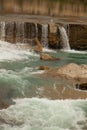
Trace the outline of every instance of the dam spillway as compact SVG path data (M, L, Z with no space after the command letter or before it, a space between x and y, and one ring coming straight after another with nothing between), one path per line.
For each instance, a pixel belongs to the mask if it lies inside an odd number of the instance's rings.
M28 43L32 45L36 44L35 43L34 40L35 36L36 38L37 36L43 47L45 47L57 49L64 49L64 41L65 43L64 37L66 37L68 44L71 48L71 49L82 50L87 50L87 32L86 34L87 29L87 25L84 23L85 24L71 23L65 23L63 22L62 26L64 34L61 35L62 32L60 30L61 26L56 26L56 22L58 25L58 19L53 20L49 17L48 16L45 20L42 16L41 18L35 17L33 19L33 15L31 18L29 16L25 17L24 16L24 20L22 20L22 16L21 16L18 18L15 16L9 19L7 15L6 21L3 17L1 17L2 21L0 21L0 40L5 41L12 43ZM16 19L18 20L15 20Z

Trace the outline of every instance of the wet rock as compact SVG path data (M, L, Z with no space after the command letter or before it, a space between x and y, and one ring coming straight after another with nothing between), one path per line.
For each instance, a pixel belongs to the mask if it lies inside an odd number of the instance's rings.
M4 109L9 107L10 106L8 102L4 100L1 100L0 103L0 109Z
M54 48L60 48L60 36L59 32L58 27L55 23L50 23L48 27L48 43L49 47Z
M0 99L0 109L5 109L9 107L9 106L14 104L14 103L11 99L7 100L9 99Z
M41 44L37 37L35 38L35 42L37 46L36 51L41 52L43 51L42 45Z
M60 60L60 59L48 54L42 53L40 55L40 59L46 61L51 61Z
M87 50L87 25L83 25L71 24L73 25L69 25L69 39L71 48L79 50Z
M53 87L50 86L44 87L43 96L44 97L54 100L55 99L86 99L87 97L87 92L85 91L79 91L79 90L74 88L74 87L71 86L71 87L67 85L67 86L66 88L64 84L64 86L60 85L61 86L56 85L55 87L51 86Z
M69 63L71 64L65 65L63 66L58 68L52 69L46 72L46 75L49 75L55 78L59 78L67 80L71 80L69 81L74 82L80 83L87 82L87 65L78 65L73 63Z
M51 68L48 66L39 66L39 68L37 69L42 70L49 70Z

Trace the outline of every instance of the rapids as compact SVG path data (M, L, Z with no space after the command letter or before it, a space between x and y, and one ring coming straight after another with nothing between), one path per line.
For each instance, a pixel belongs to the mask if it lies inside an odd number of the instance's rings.
M39 66L48 66L53 68L62 66L70 63L83 64L87 64L87 10L87 0L40 0L0 0L0 130L87 130L87 90L83 91L75 88L75 83L70 83L65 80L56 79L55 77L46 76L46 77L40 74L45 72L39 69L38 71ZM40 56L39 53L36 53L30 49L30 46L37 47L34 41L36 37L42 43L43 51L44 52L60 59L61 60L55 61L46 61L40 60ZM56 48L55 50L48 49L49 47ZM79 50L84 50L86 51L77 51ZM78 50L72 50L77 48Z
M0 126L0 130L8 130L6 129L13 130L80 130L84 129L86 130L87 126L87 117L86 112L87 114L87 107L86 109L87 104L87 100L75 100L77 101L71 100L54 100L56 101L46 99L32 98L29 99L25 98L23 99L17 99L16 101L16 105L14 105L10 107L6 110L4 110L0 111L0 122L2 123Z
M53 79L47 78L46 79L42 77L37 75L37 73L41 73L44 71L40 71L36 68L41 65L47 65L53 67L59 66L73 62L75 63L82 64L82 63L87 64L87 53L85 52L82 53L78 51L70 51L72 52L66 51L67 52L57 50L53 51L48 49L44 49L45 52L53 55L57 57L61 58L61 60L57 62L51 62L47 61L45 62L40 60L39 54L36 54L28 49L23 49L25 46L25 44L20 45L20 44L15 45L15 44L8 43L3 41L0 41L0 54L1 52L0 59L0 100L5 100L6 102L7 98L10 102L11 98L15 103L15 104L6 109L0 110L0 130L53 130L82 130L87 128L87 109L86 111L87 100L67 100L61 100L54 98L53 93L48 96L50 97L46 96L49 94L49 90L48 86L54 90L52 91L56 91L55 87L62 85L66 87L67 87L67 83L58 80L58 81Z

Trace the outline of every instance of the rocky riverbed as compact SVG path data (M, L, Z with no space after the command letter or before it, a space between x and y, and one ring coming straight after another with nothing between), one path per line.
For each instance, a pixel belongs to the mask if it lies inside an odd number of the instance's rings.
M44 73L45 76L51 76L55 78L60 78L63 79L61 78L68 80L73 81L71 82L82 83L87 82L87 65L81 64L83 65L79 65L72 63L70 63L70 64L62 66L63 67L59 67L52 69L49 70Z

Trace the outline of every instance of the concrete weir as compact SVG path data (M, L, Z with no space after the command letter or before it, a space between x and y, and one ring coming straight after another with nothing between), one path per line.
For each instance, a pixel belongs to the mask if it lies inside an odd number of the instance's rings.
M70 49L71 46L71 49L83 50L87 50L87 25L69 24L62 24L62 27L60 24L53 22L49 22L45 23L25 21L22 22L18 21L1 21L0 24L0 40L6 41L12 43L28 43L32 45L34 45L34 38L37 37L42 44L43 47L47 47L59 49L64 49L65 46L65 49ZM68 45L66 43L67 41Z

